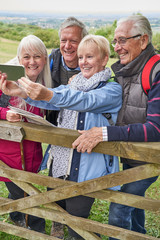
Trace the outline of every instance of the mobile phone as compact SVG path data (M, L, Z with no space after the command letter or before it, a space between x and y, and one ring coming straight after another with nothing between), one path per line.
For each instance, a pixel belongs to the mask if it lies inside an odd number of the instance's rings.
M24 66L20 65L14 65L0 64L0 70L2 73L6 73L7 75L7 80L9 80L16 81L22 77L26 76L25 75L25 71Z

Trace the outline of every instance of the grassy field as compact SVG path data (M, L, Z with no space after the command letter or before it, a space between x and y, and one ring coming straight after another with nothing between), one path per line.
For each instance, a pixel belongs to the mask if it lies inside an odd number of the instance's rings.
M16 56L17 50L18 42L5 39L1 38L0 39L0 63L4 63L8 61Z
M108 215L109 203L105 201L99 200L96 199L91 210L90 218L97 221L104 223L108 223ZM0 63L4 63L16 56L17 46L18 46L18 42L4 39L0 37ZM146 224L147 234L155 237L160 238L160 211L154 212L146 211ZM146 195L147 197L160 200L160 176L159 179L147 190ZM0 240L22 240L22 238L21 238L7 234L6 233L0 232ZM0 182L0 197L6 197L7 199L8 193L8 192L3 182ZM50 232L51 225L51 221L46 220L46 231L48 235ZM11 223L8 218L8 214L5 215L1 216L0 217L0 221L7 222ZM110 59L109 64L108 62L109 67L115 60L116 59ZM103 236L102 240L107 240L108 238ZM48 172L44 171L39 174L48 174L46 173ZM48 49L48 53L50 53L51 49ZM43 144L44 148L47 146Z

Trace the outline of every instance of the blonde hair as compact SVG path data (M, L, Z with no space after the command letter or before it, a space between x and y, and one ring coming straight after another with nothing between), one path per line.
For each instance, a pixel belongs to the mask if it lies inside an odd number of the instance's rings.
M21 40L21 41L18 47L17 52L17 56L20 61L21 57L22 49L24 49L28 52L38 53L46 58L46 63L43 70L42 71L39 75L36 82L38 82L46 86L47 87L51 87L51 83L52 81L50 69L49 60L47 50L42 40L37 37L38 36L33 35L29 35L25 37Z
M100 55L100 56L102 59L106 57L107 55L109 58L110 54L110 47L109 42L105 37L98 35L88 34L90 35L86 35L81 41L78 47L77 53L79 53L80 48L86 46L91 43L95 43L97 45Z

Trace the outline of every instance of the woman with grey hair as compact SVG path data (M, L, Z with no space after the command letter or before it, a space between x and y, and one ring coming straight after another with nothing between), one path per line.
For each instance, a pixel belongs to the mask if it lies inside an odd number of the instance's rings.
M7 62L7 64L19 65L23 65L22 60L23 62L23 58L27 59L27 56L23 57L23 52L25 49L27 53L33 52L31 53L37 54L37 52L40 56L44 56L46 61L42 70L36 75L36 79L35 82L38 82L46 86L47 87L51 87L51 80L50 67L48 55L45 45L41 39L34 35L28 35L21 40L17 49L17 56L13 59ZM26 77L31 79L31 77L28 71L29 71L27 67L26 69L25 67ZM37 57L38 59L38 56Z
M8 64L23 65L25 69L26 78L30 79L32 82L36 82L44 85L49 88L51 84L51 79L48 56L46 48L43 42L37 37L33 35L28 36L23 38L20 43L18 47L17 53L17 57L8 62ZM27 119L22 117L21 115L15 113L9 109L9 105L17 107L43 117L45 113L45 111L37 107L31 106L25 102L22 98L16 97L9 97L4 94L0 91L0 119L6 120L10 122L14 122L23 121L27 122ZM23 166L21 156L21 150L20 143L11 141L3 140L0 139L0 159L5 163L12 168L23 170ZM43 156L42 151L41 143L25 140L24 139L23 144L25 166L25 170L30 172L37 173ZM0 177L0 181L4 181L9 191L9 198L15 200L24 197L24 191L8 179ZM33 230L44 233L45 231L45 221L44 219L29 215L27 225ZM26 226L25 215L19 212L10 213L10 219L17 225L22 226Z

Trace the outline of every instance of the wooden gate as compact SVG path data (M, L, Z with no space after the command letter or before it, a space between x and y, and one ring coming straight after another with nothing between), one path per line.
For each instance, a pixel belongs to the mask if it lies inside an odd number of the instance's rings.
M10 168L1 161L0 162L0 176L10 178L13 182L24 190L29 196L22 199L12 201L12 200L4 198L0 198L0 215L16 211L22 212L65 224L69 226L86 240L96 240L101 239L94 233L97 233L125 240L130 240L134 239L141 240L147 240L157 239L157 238L101 223L91 220L73 216L69 214L55 203L56 201L80 195L88 196L112 202L114 202L147 210L156 211L160 208L160 200L155 200L130 194L127 194L110 190L107 190L107 188L147 178L156 176L160 174L160 143L144 143L122 142L104 142L97 145L94 150L96 152L125 157L137 160L145 161L147 164L127 170L105 176L80 183L70 182L59 179L18 170ZM0 121L0 138L20 142L24 139L45 143L67 147L71 147L72 143L79 135L77 131L51 127L42 126L29 123L9 123L5 121ZM29 239L39 240L44 239L59 239L57 238L6 223L0 221L0 230L7 233ZM54 190L42 192L36 188L34 184L49 187L54 189Z

